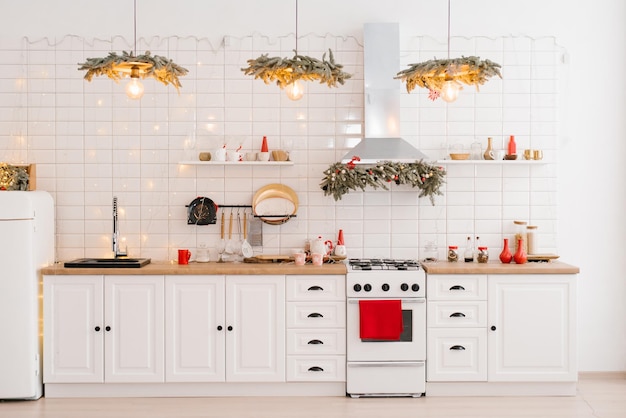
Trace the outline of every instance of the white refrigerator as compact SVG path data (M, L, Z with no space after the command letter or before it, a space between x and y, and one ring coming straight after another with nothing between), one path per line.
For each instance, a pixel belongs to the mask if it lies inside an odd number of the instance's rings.
M42 302L41 298L42 292L40 269L54 263L54 203L50 194L42 191L0 191L0 385L0 399L39 399L42 395Z

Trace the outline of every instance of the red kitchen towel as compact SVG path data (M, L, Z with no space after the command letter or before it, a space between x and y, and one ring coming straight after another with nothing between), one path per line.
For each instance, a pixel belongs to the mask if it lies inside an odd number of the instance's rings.
M390 340L399 340L403 329L401 300L359 300L360 322L360 339Z

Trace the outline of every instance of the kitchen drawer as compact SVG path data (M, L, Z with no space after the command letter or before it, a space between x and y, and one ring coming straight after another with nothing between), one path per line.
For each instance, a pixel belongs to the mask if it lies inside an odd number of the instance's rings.
M441 328L437 329L429 328L427 336L427 381L433 382L470 381L487 381L487 329L453 329Z
M341 275L317 276L305 275L307 276L287 276L287 281L286 296L288 301L345 301L345 289L346 283L345 276Z
M486 300L487 296L487 275L464 275L427 275L427 297L429 301L436 300Z
M427 327L487 327L487 301L427 301Z
M345 328L346 318L346 306L345 302L287 302L287 328Z
M287 381L346 381L346 356L288 356L287 361Z
M289 329L287 332L287 354L292 355L346 355L346 335L344 329Z

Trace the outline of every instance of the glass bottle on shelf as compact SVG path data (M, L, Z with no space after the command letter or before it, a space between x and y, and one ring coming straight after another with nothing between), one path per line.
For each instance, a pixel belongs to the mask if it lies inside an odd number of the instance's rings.
M524 246L524 252L528 253L527 244L527 221L518 221L514 221L515 229L515 236L514 240L515 246L515 252L517 252L518 246L521 240Z
M538 254L537 233L537 226L528 225L526 230L527 254Z

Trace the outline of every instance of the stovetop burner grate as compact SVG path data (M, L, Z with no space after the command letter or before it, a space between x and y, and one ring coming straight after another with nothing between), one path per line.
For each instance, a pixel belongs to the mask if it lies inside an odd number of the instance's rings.
M419 262L417 260L405 259L350 259L348 264L352 270L419 270L420 266Z

